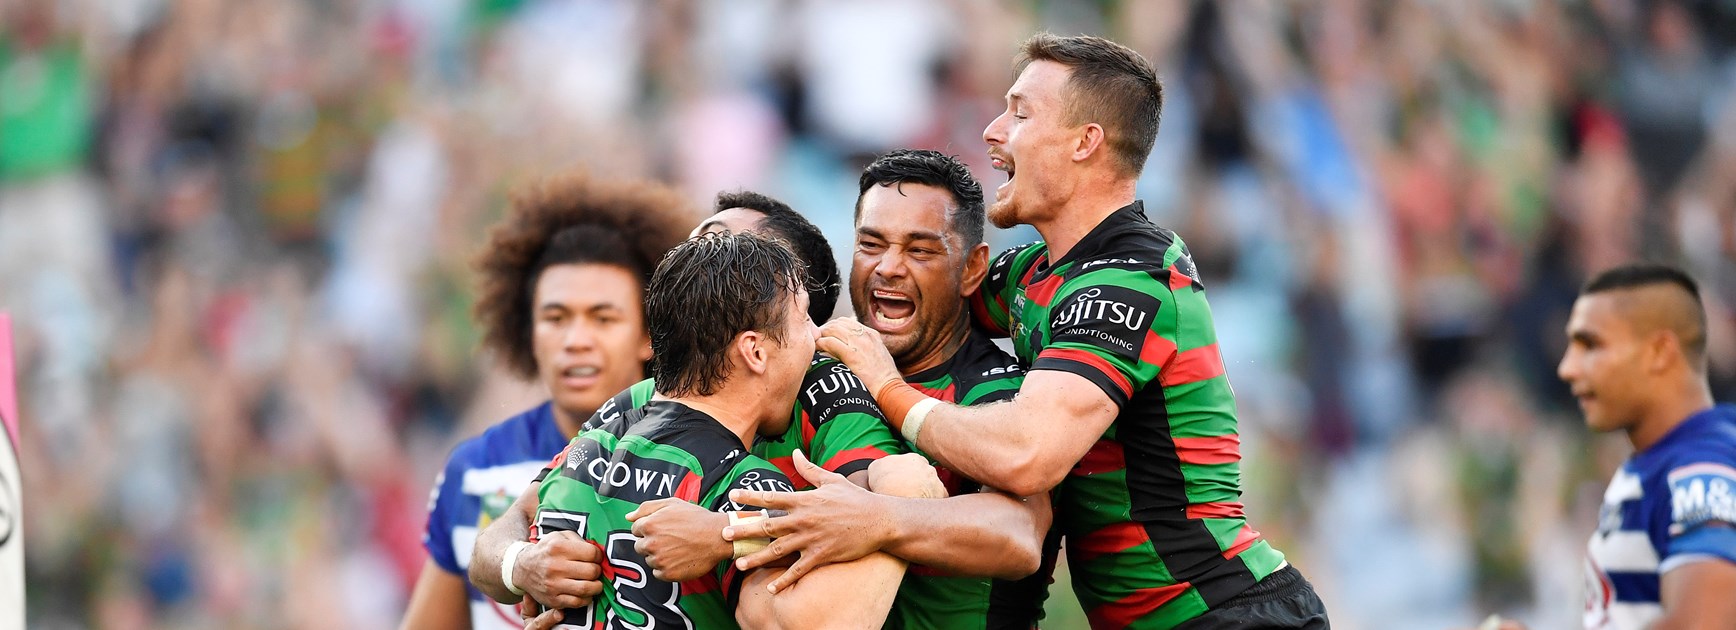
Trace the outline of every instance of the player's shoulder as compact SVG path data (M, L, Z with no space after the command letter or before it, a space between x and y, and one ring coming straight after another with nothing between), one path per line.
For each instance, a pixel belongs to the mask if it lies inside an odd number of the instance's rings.
M531 452L548 440L555 431L553 425L552 402L545 402L488 427L481 433L464 440L455 446L449 458L449 467L475 468L505 463L513 463L529 459L547 459L554 452L540 453Z
M737 436L712 417L702 412L672 401L650 401L640 409L644 417L626 429L623 440L636 437L656 447L671 448L687 455L704 471L709 472L733 466L744 456L748 455ZM614 424L627 424L625 419Z
M848 372L848 368L841 361L823 353L815 352L804 376L805 380L811 381L839 371ZM842 366L842 370L836 369Z
M582 428L586 430L603 427L621 419L625 411L640 407L649 402L654 393L655 383L653 379L647 378L618 393L607 400L583 423Z
M958 357L952 375L955 381L969 385L992 382L1023 379L1024 371L1018 360L982 334L972 331L960 347Z
M883 416L867 387L845 364L828 356L816 353L797 394L795 413L806 412L807 420L816 428L846 414L867 414L863 418L879 421Z
M1667 472L1678 467L1706 462L1722 463L1736 468L1736 406L1721 405L1696 414L1681 424L1645 454L1652 464L1651 468Z

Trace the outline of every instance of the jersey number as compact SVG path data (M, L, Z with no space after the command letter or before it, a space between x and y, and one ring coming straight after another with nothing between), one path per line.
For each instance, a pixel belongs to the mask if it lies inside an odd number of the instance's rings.
M606 608L604 627L632 630L694 630L694 622L677 606L681 593L679 584L653 579L643 559L634 548L637 539L629 531L616 531L608 534L603 548L608 566L609 585L614 594L613 605ZM543 510L538 513L536 525L540 536L545 536L555 531L575 531L583 536L587 534L588 514ZM594 605L568 610L561 628L585 628L595 617Z

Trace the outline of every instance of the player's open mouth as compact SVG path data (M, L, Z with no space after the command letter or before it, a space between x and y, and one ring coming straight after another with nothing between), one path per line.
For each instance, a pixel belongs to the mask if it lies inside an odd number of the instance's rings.
M1007 173L1008 180L997 188L997 196L1000 196L1012 183L1015 172L1015 168L1012 162L1004 157L996 156L991 158L991 164L994 169Z
M583 388L591 386L600 374L600 368L593 365L585 365L583 366L573 366L563 369L560 374L562 383L569 388Z
M871 294L871 312L878 325L873 327L882 332L892 332L903 328L913 320L915 309L914 301L904 294L890 291L874 290Z

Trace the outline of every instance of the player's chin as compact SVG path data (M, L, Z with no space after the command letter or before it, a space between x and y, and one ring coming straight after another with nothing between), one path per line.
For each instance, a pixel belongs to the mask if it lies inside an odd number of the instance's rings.
M592 386L583 389L559 388L554 392L552 397L555 405L559 407L570 416L583 420L589 418L613 393L604 392L605 387L597 386Z
M987 219L996 227L1002 229L1010 229L1022 223L1019 219L1017 208L1010 194L999 198L987 209Z

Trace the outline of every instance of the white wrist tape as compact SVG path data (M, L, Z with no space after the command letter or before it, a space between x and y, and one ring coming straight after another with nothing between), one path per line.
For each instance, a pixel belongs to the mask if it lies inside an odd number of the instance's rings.
M738 539L732 542L733 548L732 558L740 558L765 548L771 543L772 539L768 537L757 537L759 538ZM730 527L745 525L766 520L769 516L763 511L731 511L727 513Z
M514 541L507 549L501 563L501 574L503 585L514 595L523 596L525 592L514 583L513 574L518 556L524 549L530 547L532 543L524 541Z
M900 431L910 445L916 445L919 434L929 412L942 402L936 398L926 398L911 407L905 418Z

